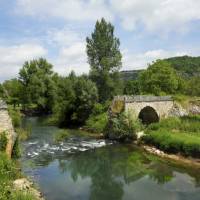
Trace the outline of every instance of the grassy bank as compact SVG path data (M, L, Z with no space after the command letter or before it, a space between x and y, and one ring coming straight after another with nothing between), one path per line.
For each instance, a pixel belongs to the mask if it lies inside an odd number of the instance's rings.
M18 136L13 147L12 155L12 159L9 159L5 153L5 149L8 141L7 140L6 133L1 133L0 136L0 200L36 200L36 199L33 195L28 192L15 190L13 187L13 181L17 179L22 177L19 164L15 159L15 158L19 158L20 154L20 149L19 140L26 139L28 136L27 131L20 128L21 124L21 114L19 110L20 109L14 109L11 105L9 108L9 114L12 120L12 123L16 132L17 132Z
M16 179L21 177L21 174L18 165L15 161L8 159L7 155L4 154L6 153L0 152L0 199L3 200L37 200L31 194L22 192L23 191L17 191L13 189L13 181Z
M175 118L175 117L163 120L159 123L155 123L150 125L145 131L146 135L142 137L142 141L146 144L152 145L168 153L179 153L185 156L190 156L199 158L200 156L200 115L197 115L193 116L187 116L179 118Z

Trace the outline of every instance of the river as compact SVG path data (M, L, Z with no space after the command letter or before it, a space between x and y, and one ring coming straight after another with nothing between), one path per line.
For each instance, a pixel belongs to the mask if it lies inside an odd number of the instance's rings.
M113 143L109 141L102 140L98 140L76 136L71 138L67 142L56 144L53 141L53 136L59 129L56 127L42 125L42 118L31 117L33 118L25 118L23 123L25 127L31 127L31 135L29 139L22 143L23 153L21 160L23 173L30 177L39 187L44 196L48 200L200 200L200 172L198 169L186 167L162 159L144 152L136 146Z

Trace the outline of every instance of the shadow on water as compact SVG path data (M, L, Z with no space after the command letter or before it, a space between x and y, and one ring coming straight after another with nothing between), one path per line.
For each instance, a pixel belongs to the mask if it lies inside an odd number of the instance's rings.
M32 158L24 157L24 172L33 177L33 178L39 185L47 200L85 199L96 200L119 200L123 199L128 200L136 199L139 200L152 199L154 200L159 199L166 200L170 199L177 200L181 199L196 200L200 200L200 174L199 169L188 168L178 165L148 154L136 147L131 145L126 145L115 144L111 145L107 145L100 148L91 148L84 151L79 151L71 152L67 151L61 152L57 151L51 154L46 153L42 153ZM32 131L35 134L42 128L36 124ZM30 161L32 165L25 165ZM44 133L38 132L38 138L40 134L44 134ZM73 141L75 146L77 141ZM51 129L50 127L46 127L47 129ZM33 136L34 140L37 136Z

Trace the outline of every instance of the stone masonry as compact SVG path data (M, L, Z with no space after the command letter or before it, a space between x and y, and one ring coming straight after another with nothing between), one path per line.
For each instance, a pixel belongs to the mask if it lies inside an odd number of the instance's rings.
M122 109L126 112L131 112L137 118L142 109L143 109L146 107L150 107L154 109L157 114L159 118L159 119L168 117L174 107L174 102L170 96L116 96L114 99L112 104L113 108L117 105L118 108L120 104L119 102L121 102L121 104L119 112L123 111L120 109L124 108Z
M4 101L0 100L0 134L2 134L4 132L6 135L8 140L6 148L6 152L9 157L11 157L12 151L16 138L16 134L13 127L11 118L10 117L8 113L8 109L6 103Z

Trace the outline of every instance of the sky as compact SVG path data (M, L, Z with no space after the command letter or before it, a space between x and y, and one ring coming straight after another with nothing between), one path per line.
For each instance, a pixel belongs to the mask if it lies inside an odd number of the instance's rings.
M88 73L89 69L86 52L86 37L91 35L97 20L103 17L115 26L115 35L119 38L121 43L120 48L123 56L122 63L123 63L122 70L130 70L146 68L151 62L160 59L169 57L186 55L195 56L200 56L200 0L0 0L0 82L12 78L17 77L19 70L25 61L43 57L53 64L55 71L62 75L66 75L73 69L77 74Z

